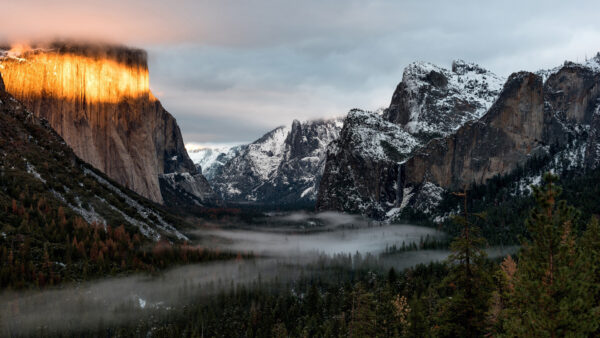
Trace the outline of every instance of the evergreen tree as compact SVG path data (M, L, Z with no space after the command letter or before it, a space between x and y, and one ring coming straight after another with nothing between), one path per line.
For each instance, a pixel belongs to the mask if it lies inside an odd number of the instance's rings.
M508 336L548 337L587 336L596 328L594 313L591 309L593 301L589 295L591 290L589 280L591 272L581 268L583 256L576 246L576 237L573 230L578 217L576 210L562 201L556 202L562 189L554 184L558 177L546 173L544 177L544 186L533 188L536 205L526 223L532 240L523 242L516 274L514 280L514 290L509 297L509 307L506 311L505 329Z
M511 293L514 292L514 277L516 273L517 267L516 263L509 254L500 265L500 269L496 272L494 276L497 288L492 294L490 308L488 314L489 331L499 335L506 333L503 328L506 320L506 311Z
M587 299L592 304L588 304L591 308L591 312L595 315L591 317L592 322L591 325L595 327L595 332L591 335L596 337L600 336L600 225L597 218L592 217L583 236L580 241L579 261L581 266L576 268L586 272L587 279L584 281L589 289L589 295Z
M478 337L483 335L485 327L485 315L487 311L492 288L492 282L489 271L486 267L485 239L480 236L480 232L470 219L467 209L466 191L458 195L464 198L464 216L455 217L455 222L463 228L461 235L452 242L451 247L452 254L448 258L450 272L441 284L442 293L446 293L447 297L441 299L438 305L434 335L441 337Z
M352 295L352 304L350 321L349 326L349 337L372 337L376 336L377 327L376 318L376 312L374 306L373 294L364 290L363 286L359 283L355 288Z

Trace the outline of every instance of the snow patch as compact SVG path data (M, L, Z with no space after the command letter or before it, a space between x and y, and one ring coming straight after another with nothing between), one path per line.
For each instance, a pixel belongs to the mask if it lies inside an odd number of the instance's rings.
M115 193L120 197L124 199L129 206L134 208L140 216L158 228L174 235L179 239L188 240L186 236L181 233L171 225L163 220L161 216L152 210L143 206L106 180L85 167L84 171L85 175L91 176L107 188ZM113 210L117 211L130 223L137 226L143 234L156 240L160 240L160 235L146 223L132 218L114 206L110 205ZM151 217L156 220L156 221L151 220Z
M37 179L44 183L46 183L46 180L42 178L40 174L36 171L34 166L28 162L26 162L26 169L28 173L32 175Z

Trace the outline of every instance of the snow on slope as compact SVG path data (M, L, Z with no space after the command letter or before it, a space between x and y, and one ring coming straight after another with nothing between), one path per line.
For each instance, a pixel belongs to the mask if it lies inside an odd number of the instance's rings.
M189 156L195 165L201 169L204 176L209 180L211 180L214 174L215 168L224 165L229 158L226 156L230 151L232 149L240 145L236 143L218 144L201 144L188 143L185 146Z
M427 62L414 62L405 68L402 81L398 86L392 98L389 110L386 114L388 120L402 125L405 129L413 134L423 133L442 136L451 133L467 122L481 117L491 106L502 89L505 79L475 64L458 60L453 62L451 71Z
M398 125L384 120L380 115L375 112L371 112L354 109L349 112L345 121L347 132L346 136L352 149L356 149L363 156L375 160L388 160L400 162L417 147L421 144L415 137Z
M389 106L383 113L362 111L357 109L350 111L344 123L340 138L329 147L328 157L317 200L317 210L341 210L363 214L382 219L392 217L404 208L413 195L414 191L404 191L399 187L400 165L422 146L434 138L449 135L468 122L480 118L493 104L503 87L505 79L474 64L461 61L454 61L450 70L425 62L415 62L406 67L401 81L394 92ZM439 201L441 188L431 184L424 184L422 189L430 194L425 198L419 198L419 204L428 205Z
M225 201L244 202L249 201L263 203L295 203L299 201L310 201L315 199L319 182L324 168L326 156L326 149L330 142L336 139L342 126L342 119L331 119L300 122L296 120L289 126L278 127L254 142L249 144L231 148L227 153L219 155L214 162L203 170L215 190Z

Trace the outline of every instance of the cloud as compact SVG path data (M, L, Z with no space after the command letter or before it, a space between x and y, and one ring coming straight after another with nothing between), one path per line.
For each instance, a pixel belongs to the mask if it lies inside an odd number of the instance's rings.
M273 127L290 123L293 118L304 119L340 115L355 107L374 109L387 105L406 65L415 60L430 61L447 67L457 58L476 62L506 77L513 71L555 67L566 59L575 60L594 55L600 48L600 22L596 18L600 5L598 1L506 1L493 3L480 1L410 1L308 0L300 2L268 0L242 1L208 1L182 0L175 3L156 0L138 1L112 0L77 1L7 0L0 15L0 38L11 40L50 38L58 36L108 40L147 48L150 52L151 86L172 114L188 123L182 125L185 142L232 142L256 139ZM210 130L195 129L194 125L203 125Z

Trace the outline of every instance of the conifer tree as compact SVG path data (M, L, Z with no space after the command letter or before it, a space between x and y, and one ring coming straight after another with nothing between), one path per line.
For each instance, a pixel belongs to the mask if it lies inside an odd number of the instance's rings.
M473 224L467 211L467 196L465 191L457 195L464 198L464 215L455 217L455 222L462 227L462 234L451 243L451 254L448 259L450 270L448 275L442 282L441 286L442 292L448 295L439 302L436 319L436 325L433 331L436 336L443 337L479 337L483 335L485 327L485 315L487 311L492 288L492 282L489 271L486 267L486 254L483 249L486 243L484 238L480 234L479 228ZM482 218L484 215L475 215Z
M592 336L596 337L600 336L600 225L597 218L592 217L580 241L579 261L580 263L578 269L586 272L587 279L585 281L586 285L589 289L589 295L587 299L590 310L593 315L591 319L593 322L589 324L596 327Z
M574 208L566 205L566 201L557 201L561 191L555 184L557 177L548 173L544 177L544 186L533 188L536 205L526 223L531 239L523 242L514 282L514 290L509 298L510 303L506 313L505 328L507 336L532 337L588 336L595 328L591 306L589 277L591 272L581 268L582 256L576 245L576 237L573 230L579 216Z

